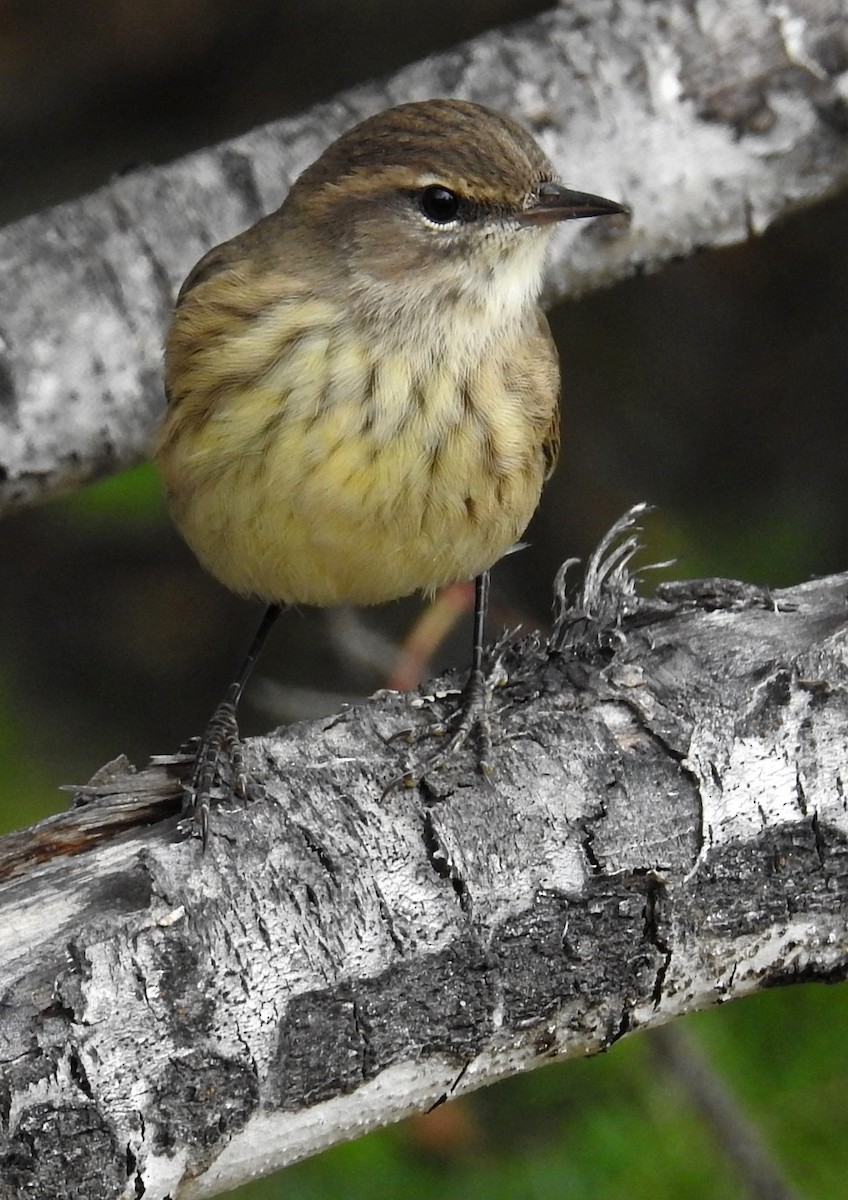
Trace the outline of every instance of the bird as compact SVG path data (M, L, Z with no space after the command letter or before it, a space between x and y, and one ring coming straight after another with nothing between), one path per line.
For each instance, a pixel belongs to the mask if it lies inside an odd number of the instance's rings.
M483 640L490 567L516 544L533 514L558 455L560 374L557 353L539 299L550 236L562 221L627 213L625 205L567 187L534 137L513 118L467 100L440 98L401 104L366 118L336 139L296 180L279 208L200 258L179 290L165 348L166 413L154 453L175 525L202 565L230 590L265 603L265 613L243 663L201 738L188 791L206 843L212 789L227 776L235 793L245 796L247 784L236 710L260 649L281 611L289 605L373 605L475 579L473 662L448 748L456 751L477 724L486 732Z

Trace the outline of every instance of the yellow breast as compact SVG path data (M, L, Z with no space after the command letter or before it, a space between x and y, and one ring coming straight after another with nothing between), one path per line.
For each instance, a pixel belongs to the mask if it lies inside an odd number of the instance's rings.
M182 334L177 323L170 350L171 409L156 452L177 526L202 563L229 588L271 602L324 605L377 603L471 577L492 565L519 538L537 505L545 472L544 442L551 438L558 388L556 363L548 340L536 331L515 333L473 364L461 357L376 343L339 314L314 310L306 327L279 317L258 330L255 323L218 341L198 329L197 313Z

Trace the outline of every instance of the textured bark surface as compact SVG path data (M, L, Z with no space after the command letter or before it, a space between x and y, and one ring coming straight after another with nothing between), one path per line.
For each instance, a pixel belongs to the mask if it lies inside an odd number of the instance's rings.
M534 637L499 648L508 683L496 692L497 741L492 785L477 779L470 754L415 788L382 793L404 753L384 738L427 717L402 696L385 692L339 716L248 742L249 765L262 796L245 809L215 808L208 852L178 814L183 759L161 760L135 775L118 762L78 794L83 805L0 844L0 1196L40 1200L204 1197L454 1094L550 1060L600 1051L632 1030L761 988L802 979L839 980L848 975L848 748L848 575L773 593L721 580L664 586L653 598L638 600L613 548L546 645Z
M161 343L174 291L201 253L278 206L293 178L339 133L359 119L393 103L437 95L463 96L514 114L536 134L570 185L628 202L636 215L631 229L589 224L563 231L552 260L548 300L577 294L706 246L738 242L764 230L775 218L844 187L848 179L848 7L845 0L748 0L645 4L638 0L573 0L514 29L497 30L400 72L386 82L365 84L297 118L279 122L167 166L137 171L91 195L0 230L0 510L28 504L138 461L146 455L162 409Z

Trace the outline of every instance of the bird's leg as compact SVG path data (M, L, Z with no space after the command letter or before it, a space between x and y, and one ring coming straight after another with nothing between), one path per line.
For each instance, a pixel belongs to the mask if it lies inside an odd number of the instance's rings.
M485 625L488 606L490 577L487 570L475 578L475 594L472 657L472 663L469 675L461 693L457 709L447 723L430 728L425 735L444 735L449 739L434 753L423 758L401 776L393 780L385 790L389 791L400 783L410 787L415 786L426 772L439 769L461 749L473 733L478 737L478 768L487 779L492 773L491 758L492 735L489 711L490 699L490 684L483 667Z
M475 578L475 594L471 669L460 697L460 703L454 718L456 726L448 741L425 765L432 769L438 768L451 758L465 743L471 734L476 732L479 739L478 764L481 772L486 776L491 775L491 725L489 713L490 692L483 666L486 618L488 609L490 582L490 572L486 571Z
M271 604L266 610L239 670L225 697L217 707L205 730L197 751L193 773L187 791L190 806L199 825L204 849L207 843L212 789L216 779L223 781L228 772L232 794L243 800L247 794L247 778L237 719L237 707L262 648L281 610L281 605Z

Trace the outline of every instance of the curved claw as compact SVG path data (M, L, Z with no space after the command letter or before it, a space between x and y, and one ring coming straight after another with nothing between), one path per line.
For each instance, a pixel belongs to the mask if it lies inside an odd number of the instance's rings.
M427 772L438 770L455 757L474 734L478 739L477 767L481 774L490 781L493 771L491 760L492 748L492 735L490 713L490 688L482 672L472 671L460 697L460 705L448 720L432 725L420 733L404 730L392 736L389 741L405 736L410 742L447 735L453 721L459 721L448 741L431 754L423 756L417 763L390 781L382 791L382 800L397 786L416 787Z
M209 722L199 745L191 779L186 790L189 803L199 828L204 850L208 842L210 809L213 788L217 779L229 788L234 795L243 800L247 793L247 776L236 716L235 704L228 699L220 703Z

